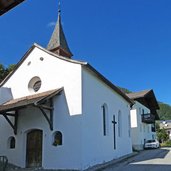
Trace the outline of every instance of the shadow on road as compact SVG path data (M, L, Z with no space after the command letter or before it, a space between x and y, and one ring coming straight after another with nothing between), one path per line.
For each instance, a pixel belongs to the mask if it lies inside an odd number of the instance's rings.
M162 149L145 150L140 152L139 155L135 156L136 157L131 158L123 163L124 164L120 164L116 167L116 171L124 171L122 170L131 171L151 171L171 171L171 159L170 161L171 156L170 149L168 148L160 148Z
M160 149L153 149L145 150L139 153L141 154L137 156L136 155L135 160L137 162L147 160L159 159L163 159L167 156L166 155L171 151L167 149L162 149L162 148Z

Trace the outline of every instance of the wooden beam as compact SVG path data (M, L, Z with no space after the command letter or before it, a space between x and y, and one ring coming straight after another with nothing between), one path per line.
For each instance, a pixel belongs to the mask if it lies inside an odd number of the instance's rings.
M17 134L18 122L18 111L15 111L15 114L12 115L11 113L9 116L9 113L4 113L0 115L3 115L6 120L12 128L14 132L15 136ZM14 123L12 123L12 122L9 118L8 116L14 117Z
M53 110L54 109L50 110L50 121L52 125L52 131L53 129ZM53 108L53 101L54 100L50 99L50 107Z
M40 109L38 110L40 110L47 121L49 125L51 132L53 129L53 109L54 111L53 104L53 100L51 99L49 99L50 104L48 107L47 105L34 103L34 106L38 108ZM49 117L46 111L47 109L49 112Z
M54 109L53 107L44 105L37 105L35 106L40 107L47 110L51 110L50 111Z
M0 113L0 115L4 115L11 116L13 117L15 114L8 113L6 112L2 112L4 113Z
M16 135L17 134L18 122L18 110L17 110L15 115L14 126L14 134Z
M51 118L51 114L49 118L47 115L47 114L42 107L38 106L40 107L38 107L44 116L48 123L51 131L52 129L53 131L53 121L52 123L53 119ZM50 111L50 113L51 113L51 112Z

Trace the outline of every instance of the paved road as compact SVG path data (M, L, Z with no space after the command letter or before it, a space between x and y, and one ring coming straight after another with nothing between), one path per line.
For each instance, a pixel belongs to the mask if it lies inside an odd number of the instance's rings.
M120 163L118 163L105 169L102 170L105 171L171 171L171 148L163 148L161 149L147 150L140 152L141 153L127 160Z

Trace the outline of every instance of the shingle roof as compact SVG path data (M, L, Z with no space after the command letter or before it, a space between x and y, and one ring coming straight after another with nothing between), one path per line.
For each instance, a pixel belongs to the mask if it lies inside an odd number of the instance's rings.
M133 99L142 98L146 96L151 90L142 90L144 91L136 92L135 92L127 94L129 98Z
M61 56L64 56L70 58L73 56L70 50L67 42L65 36L62 26L61 21L60 9L58 12L58 18L57 23L54 30L50 40L47 47L48 50L53 52Z
M159 109L159 106L154 93L153 90L145 90L143 91L137 92L126 94L130 99L135 100L142 104L151 110L152 113L155 114L155 118L158 119L159 119L159 117L157 113L157 109Z
M26 106L34 104L43 102L43 101L51 98L60 93L63 89L64 88L59 88L61 89L56 89L47 91L45 92L39 93L32 95L19 98L15 99L13 99L4 103L5 104L0 105L0 113L1 113L14 110L20 108L22 108Z

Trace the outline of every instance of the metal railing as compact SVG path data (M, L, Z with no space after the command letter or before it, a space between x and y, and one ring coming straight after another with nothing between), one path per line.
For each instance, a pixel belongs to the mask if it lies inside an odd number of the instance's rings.
M7 167L8 162L8 158L5 156L0 156L0 171L5 171Z

